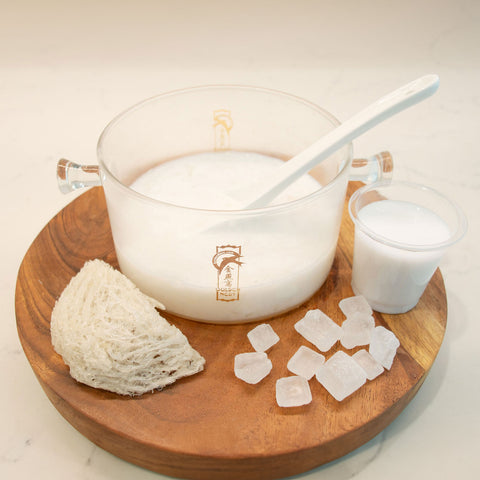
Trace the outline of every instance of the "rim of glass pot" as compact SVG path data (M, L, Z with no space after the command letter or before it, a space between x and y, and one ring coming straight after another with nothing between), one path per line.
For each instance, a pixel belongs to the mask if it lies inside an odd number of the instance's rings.
M278 90L262 87L244 85L228 84L217 85L211 84L174 90L147 98L133 105L116 115L107 125L102 132L97 143L97 156L100 167L100 175L105 175L119 187L127 193L144 202L154 205L164 205L185 210L232 215L244 215L266 211L271 212L287 209L302 203L308 203L320 196L326 195L336 181L345 171L351 163L353 156L353 146L351 142L342 148L348 147L346 157L337 173L325 186L310 194L292 201L274 205L256 208L231 210L221 209L209 209L185 206L152 198L134 190L117 178L106 165L103 159L102 143L112 129L126 116L148 104L163 98L181 95L196 91L209 90L229 90L229 89L261 92L283 97L306 106L320 114L331 123L332 129L342 124L336 117L326 110L312 102L306 100L301 97Z
M442 193L432 188L425 185L406 181L389 181L387 180L365 185L354 192L349 200L348 209L351 218L357 228L374 240L382 244L402 250L423 252L441 250L453 245L462 239L466 232L468 227L466 218L463 212L457 204ZM455 214L456 220L456 227L451 233L448 239L443 241L429 244L418 244L396 241L390 238L377 233L359 219L358 214L361 209L357 209L357 202L359 198L363 193L388 186L401 186L420 191L427 192L436 196L449 204Z

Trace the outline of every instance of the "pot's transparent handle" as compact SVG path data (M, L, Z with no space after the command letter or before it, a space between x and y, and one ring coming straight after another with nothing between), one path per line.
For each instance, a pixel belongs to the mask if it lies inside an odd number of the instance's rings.
M60 159L57 164L57 179L59 188L62 193L68 193L76 190L82 188L101 185L101 182L98 165L83 165L64 159ZM387 180L391 178L393 173L393 160L391 155L388 151L384 151L368 158L353 159L349 179L352 181L361 181L365 183L371 183L381 180Z
M393 159L391 155L387 150L367 158L361 158L353 159L352 161L349 179L351 181L360 181L366 183L371 183L382 180L388 180L392 178L393 172Z
M99 172L99 165L81 165L66 159L60 159L57 164L57 180L59 188L62 193L68 193L81 188L101 185L100 173Z

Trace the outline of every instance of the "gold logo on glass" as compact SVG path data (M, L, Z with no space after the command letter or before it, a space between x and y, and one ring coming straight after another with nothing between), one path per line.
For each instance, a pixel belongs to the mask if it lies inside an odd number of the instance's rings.
M213 117L214 121L213 125L215 136L215 150L226 150L230 148L230 131L233 126L233 121L231 117L231 112L225 109L222 109L213 111Z
M243 263L239 259L242 257L241 252L241 246L225 245L216 247L216 252L212 259L212 263L217 270L217 282L216 299L219 301L232 301L239 300L240 289L239 286L239 269Z

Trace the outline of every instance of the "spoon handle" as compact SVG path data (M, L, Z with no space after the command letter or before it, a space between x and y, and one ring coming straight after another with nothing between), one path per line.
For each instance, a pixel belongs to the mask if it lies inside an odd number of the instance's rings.
M381 122L407 108L429 97L438 89L439 79L437 75L431 74L419 78L382 97L321 138L309 147L288 161L278 169L276 173L269 178L268 182L263 184L260 193L255 188L255 198L246 203L243 208L259 208L265 206L294 181L310 170L341 147Z

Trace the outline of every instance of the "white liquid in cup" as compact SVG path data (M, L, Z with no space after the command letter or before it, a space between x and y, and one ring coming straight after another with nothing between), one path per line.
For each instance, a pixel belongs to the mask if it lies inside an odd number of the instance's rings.
M391 246L369 236L356 225L355 234L354 258L352 273L352 287L355 293L365 296L373 309L385 313L403 313L413 308L418 302L425 288L436 269L445 250L415 250L414 246L434 245L449 240L451 233L445 222L432 211L407 201L382 200L365 205L358 213L358 220L376 234L393 241L403 243L410 248L399 248Z
M169 219L138 218L139 212L131 214L123 211L123 215L131 215L133 228L148 224L148 233L135 236L111 213L112 228L115 227L115 246L121 269L143 292L161 300L170 312L189 318L219 323L235 323L272 316L299 305L313 295L326 279L333 261L341 218L344 196L339 201L336 194L324 200L321 213L314 201L288 216L282 212L264 219L240 220L238 225L218 231L210 220L200 217L199 223L192 226L191 217L176 209ZM146 172L132 184L131 188L147 196L178 205L209 209L234 209L239 206L227 193L233 189L248 185L265 176L283 162L276 158L254 153L227 151L198 154L169 161ZM220 272L211 263L217 246L234 245L241 246L240 264L231 276L238 276L239 297L233 301L221 301L216 298ZM322 187L312 176L304 175L274 201L281 204L308 195ZM169 222L169 230L153 236L154 222ZM186 222L189 226L182 230L182 222ZM117 206L114 212L122 210Z

